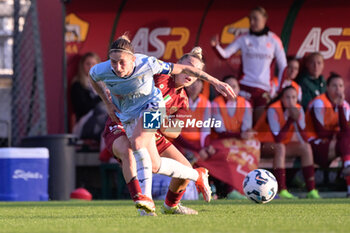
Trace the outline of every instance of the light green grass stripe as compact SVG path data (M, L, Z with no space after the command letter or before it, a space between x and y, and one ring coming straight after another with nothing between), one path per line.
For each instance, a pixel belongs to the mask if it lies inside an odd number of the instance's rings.
M156 201L158 217L139 217L131 201L53 202L32 202L0 203L0 232L113 232L202 232L308 232L349 232L350 226L350 199L332 199L312 200L302 199L300 200L274 200L270 203L262 205L255 204L247 200L241 201L219 200L207 204L202 201L184 201L183 204L199 211L199 216L175 216L163 215L159 212L161 201Z

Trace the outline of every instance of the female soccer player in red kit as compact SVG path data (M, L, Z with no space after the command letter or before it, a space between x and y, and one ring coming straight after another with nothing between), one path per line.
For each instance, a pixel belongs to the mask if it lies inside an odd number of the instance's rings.
M140 193L139 181L136 179L135 168L135 162L133 157L126 137L121 125L114 122L108 121L106 125L104 136L107 148L118 158L122 161L123 173L129 189L131 196L137 198L137 194ZM161 91L163 95L168 115L173 115L182 111L188 108L188 100L186 94L183 89L183 87L191 84L197 79L188 75L179 74L174 76L164 75L159 75L154 77L155 84ZM189 181L182 179L174 179L171 182L169 189L162 211L163 213L176 214L198 214L195 210L179 205L179 202ZM190 164L186 159L166 138L158 132L156 135L156 142L159 153L162 157L166 157L174 159L191 168ZM202 53L197 49L185 55L179 60L179 64L184 64L193 66L199 69L203 68L204 64L200 55ZM201 176L199 180L203 183L199 185L204 196L209 202L210 198L210 189L207 184L207 180ZM162 133L172 138L177 136L180 132L167 132L167 130L162 130ZM158 173L157 169L152 172ZM199 172L206 172L200 169Z
M344 169L344 174L347 185L347 196L350 197L350 128L349 124L350 120L350 108L349 104L345 99L345 92L344 82L341 76L335 73L331 73L330 77L327 80L327 86L326 93L319 95L311 101L308 107L308 111L306 116L307 122L307 126L310 138L309 138L313 151L315 163L316 163L322 167L327 168L333 159L338 156L342 158Z
M317 190L315 189L314 170L314 165L311 146L307 141L305 115L302 106L297 103L297 91L293 86L289 86L284 88L276 100L269 104L267 110L257 124L255 128L258 133L258 137L262 144L261 153L265 155L273 154L274 158L273 163L274 173L278 182L279 188L279 196L282 198L297 198L287 191L285 172L285 158L292 156L301 156L301 161L302 169L308 192L307 197L316 199L320 197Z

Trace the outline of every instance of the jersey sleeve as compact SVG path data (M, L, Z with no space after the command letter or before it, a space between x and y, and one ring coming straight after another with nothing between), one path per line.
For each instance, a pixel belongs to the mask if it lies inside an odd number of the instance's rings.
M245 106L246 106L243 118L243 122L241 127L241 131L243 132L253 128L253 113L252 108L249 102L250 101L245 100Z
M317 99L318 100L315 100L312 106L312 111L314 111L314 115L315 115L317 121L323 126L324 126L325 107L324 106L323 102L321 100Z
M270 127L270 129L274 136L275 136L279 135L281 128L281 127L279 123L278 115L275 109L273 108L269 108L267 111L267 117L268 123Z
M286 55L284 50L283 45L279 37L273 33L272 36L273 40L275 45L274 54L278 68L279 72L278 79L278 86L280 86L282 81L282 77L285 69L287 66L287 62Z
M216 120L221 122L221 127L214 127L214 129L217 133L221 133L226 131L226 130L223 119L220 113L220 108L218 104L214 101L211 104L212 113L212 117L216 119Z
M297 97L298 101L299 102L301 103L302 99L302 87L301 89L300 85L298 85L298 99Z
M344 101L343 107L346 121L349 122L350 120L350 106L348 102L346 101Z
M154 75L157 74L163 74L167 75L171 74L172 70L173 70L174 64L169 62L165 62L157 59L158 58L153 57L149 57L149 63L151 68Z
M305 113L302 107L301 107L299 111L300 113L298 121L298 126L299 124L300 129L304 130L306 126L305 117Z
M215 48L216 48L219 54L225 59L229 58L230 57L239 50L241 49L242 37L243 36L239 37L230 44L224 49L218 44L217 44Z
M92 79L96 82L97 81L101 81L101 79L98 75L97 73L98 65L99 64L95 65L90 69L89 74Z

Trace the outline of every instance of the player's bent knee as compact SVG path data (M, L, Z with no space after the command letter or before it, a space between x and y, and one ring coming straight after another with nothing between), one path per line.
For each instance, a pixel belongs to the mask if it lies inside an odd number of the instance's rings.
M286 149L284 144L280 143L277 143L274 145L275 149L275 154L276 156L280 156L284 157L285 155Z
M123 161L123 160L128 157L125 156L129 156L129 143L124 141L125 140L118 140L118 139L114 141L113 146L113 152L115 156Z
M306 151L311 154L312 154L312 148L310 144L309 143L305 143Z
M306 155L304 156L308 156L312 155L312 149L310 144L308 143L301 143L300 146L301 151L299 152L301 152L301 156Z
M141 137L136 137L138 138L132 138L130 141L131 146L133 150L138 150L142 148L145 148L146 146L144 140L143 141Z

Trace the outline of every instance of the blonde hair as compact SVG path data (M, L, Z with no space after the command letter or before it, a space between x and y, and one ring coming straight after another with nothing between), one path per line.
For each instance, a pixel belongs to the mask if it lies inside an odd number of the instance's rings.
M128 37L127 33L124 33L123 35L119 37L116 41L114 41L110 48L109 53L116 52L126 52L132 54L134 54L134 49L129 37Z
M205 63L204 62L202 51L202 48L198 46L192 49L190 53L187 53L182 56L179 60L178 62L180 63L185 59L189 57L192 57L198 59L202 64L204 68Z
M96 59L97 63L100 63L100 58L96 53L92 52L88 52L84 54L83 54L79 61L77 75L73 78L73 82L79 82L82 86L87 87L88 87L89 83L89 79L88 79L84 69L84 65L85 61L89 58L93 58Z

